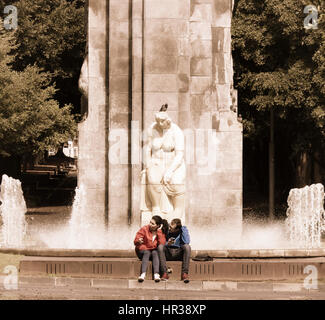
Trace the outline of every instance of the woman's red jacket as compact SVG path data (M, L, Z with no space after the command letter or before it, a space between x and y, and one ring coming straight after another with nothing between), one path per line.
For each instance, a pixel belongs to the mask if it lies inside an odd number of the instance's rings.
M163 246L166 242L166 238L164 233L159 228L157 231L157 236L156 236L154 241L151 239L153 239L153 235L149 228L149 224L140 228L140 229L137 233L134 240L134 243L136 247L135 249L138 250L152 250L157 248L159 244L163 244ZM139 238L143 238L144 243L140 244L139 243Z

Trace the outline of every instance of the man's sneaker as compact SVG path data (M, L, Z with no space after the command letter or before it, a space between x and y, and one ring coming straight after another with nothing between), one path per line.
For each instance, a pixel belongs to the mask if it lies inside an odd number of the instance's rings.
M182 281L183 279L184 283L188 283L190 281L189 278L188 274L187 273L183 273L181 279Z
M157 273L155 273L154 276L154 281L156 282L160 282L161 278L160 280L160 275Z
M145 279L146 274L144 273L142 273L138 278L138 282L143 282Z
M168 281L169 277L167 273L166 272L164 273L163 274L161 278L162 281Z

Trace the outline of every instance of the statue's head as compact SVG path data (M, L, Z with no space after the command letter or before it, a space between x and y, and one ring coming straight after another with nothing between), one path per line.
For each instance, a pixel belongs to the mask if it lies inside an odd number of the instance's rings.
M155 118L157 125L163 129L166 129L170 127L171 122L172 122L170 117L169 117L167 112L168 104L165 104L161 106L160 111L156 113Z

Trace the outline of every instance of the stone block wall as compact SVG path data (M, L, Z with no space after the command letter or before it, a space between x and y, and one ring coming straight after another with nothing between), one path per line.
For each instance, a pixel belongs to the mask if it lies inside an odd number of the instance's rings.
M188 91L189 83L189 71L188 33L190 5L190 1L186 0L168 0L164 1L154 0L144 0L144 50L143 54L144 60L144 127L147 128L154 120L154 115L163 103L169 103L168 112L175 123L179 123L179 97L180 93Z

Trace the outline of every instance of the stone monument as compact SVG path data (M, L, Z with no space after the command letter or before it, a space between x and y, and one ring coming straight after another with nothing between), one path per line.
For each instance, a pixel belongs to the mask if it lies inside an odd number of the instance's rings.
M187 225L199 225L231 230L232 236L240 236L242 223L242 125L237 119L236 92L233 88L233 71L231 51L231 20L233 4L231 0L88 0L88 59L84 69L87 78L88 98L88 111L84 121L79 124L78 183L84 185L87 191L87 207L100 223L110 226L131 224L140 225L146 211L141 211L141 174L145 168L144 153L147 141L141 137L155 120L155 115L162 104L168 103L168 115L185 135L184 159L186 167L185 219Z

